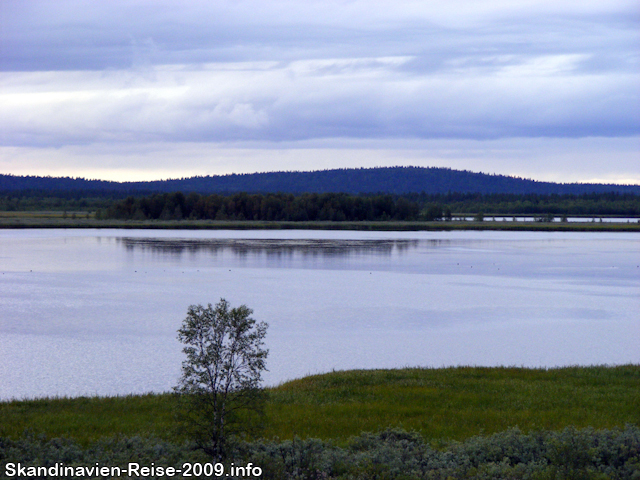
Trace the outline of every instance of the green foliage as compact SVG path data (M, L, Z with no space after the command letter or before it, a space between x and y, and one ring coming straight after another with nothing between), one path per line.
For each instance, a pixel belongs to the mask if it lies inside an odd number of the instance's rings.
M206 462L207 458L195 451L192 444L184 442L170 442L152 437L130 436L119 436L103 438L88 445L81 445L72 440L64 438L47 438L43 435L35 435L27 433L17 440L0 437L0 479L13 478L5 476L7 463L21 463L26 466L35 466L52 467L58 464L73 467L83 466L87 467L96 466L119 466L125 469L130 461L143 466L157 465L179 467L185 462ZM61 475L53 477L36 477L43 478L77 479L78 476Z
M181 327L178 331L178 338L185 346L183 350L187 358L182 364L182 375L175 391L179 395L181 427L194 439L199 447L218 460L224 457L230 437L247 431L251 413L261 413L264 399L260 386L262 372L266 369L265 361L269 351L262 348L268 325L264 322L257 323L250 316L253 312L245 305L230 309L227 301L222 299L214 306L191 305Z
M351 438L344 448L338 448L331 444L323 444L314 439L252 445L245 455L258 465L265 465L263 479L291 478L424 479L468 478L487 479L505 479L545 478L566 479L633 478L640 473L638 458L640 451L640 429L628 425L625 429L597 431L592 429L578 430L570 428L558 432L540 431L525 435L517 429L512 429L489 436L478 436L461 443L450 443L438 450L426 443L420 435L397 429L383 431L375 434L365 433Z
M407 194L406 198L421 205L429 203L438 203L450 208L452 212L464 213L487 212L503 215L553 215L557 216L568 215L576 216L607 215L640 216L640 196L627 193L602 192L598 193L564 194L516 193L490 193L480 194L476 193L418 194Z
M32 192L19 192L3 194L0 191L0 211L15 212L52 211L61 212L65 211L80 212L94 211L100 208L106 209L116 199L109 197L99 197L88 194L84 196L66 195L62 193L50 194L43 195Z
M321 194L252 194L240 193L228 196L189 194L186 198L181 192L138 197L131 196L115 202L107 209L105 218L136 220L248 220L305 222L310 221L408 221L421 220L426 221L451 220L454 212L476 212L475 221L485 217L483 212L507 215L533 215L539 222L551 222L556 215L640 215L640 196L628 194L543 195L531 194L524 195L504 194L441 194L437 195L415 194L402 196L380 195L353 195L329 193Z
M421 214L422 219L426 221L434 221L443 220L444 214L442 206L438 204L427 204L423 210ZM449 209L448 214L448 219L451 220L451 212Z
M464 478L475 479L629 479L640 478L640 428L628 425L624 428L605 430L567 428L560 431L538 431L526 434L517 429L510 429L488 436L477 436L462 442L450 442L436 449L415 432L398 429L383 430L377 433L364 433L353 437L342 447L317 439L296 439L281 441L261 441L241 444L226 462L226 472L232 464L239 466L251 464L261 467L263 480L299 479L377 479L396 480ZM185 462L208 462L188 443L170 442L151 437L117 437L100 440L84 448L72 441L58 438L49 440L30 434L16 440L0 438L0 464L20 462L32 466L50 466L60 463L71 466L112 465L126 466L129 461L144 465L181 467ZM0 478L7 478L3 469Z
M240 193L228 196L214 195L204 196L192 193L185 197L181 192L176 193L156 194L148 197L136 198L132 196L114 203L106 212L106 218L127 219L180 220L184 219L197 220L253 220L276 221L360 221L385 219L406 220L416 220L420 212L418 204L405 198L399 198L388 195L364 196L355 196L344 194L305 194L297 196L290 194L252 194Z
M517 425L525 432L543 429L558 430L572 425L578 428L592 427L597 429L623 427L626 423L640 425L638 402L640 395L640 365L602 366L549 369L457 367L453 368L343 371L305 377L266 389L265 427L261 434L268 438L292 439L297 437L333 440L341 443L363 431L379 431L393 426L417 431L426 438L441 441L449 439L464 440L477 435L499 432ZM74 437L83 445L111 435L154 435L167 440L177 438L173 411L176 398L171 394L118 397L101 397L0 402L0 436L18 438L27 427L39 435Z
M171 430L174 420L173 413L175 398L172 394L147 394L110 397L44 398L28 400L0 402L0 436L19 437L26 429L39 434L46 434L51 437L72 437L84 445L102 438L117 435L131 436L157 434Z
M491 194L461 193L431 194L421 193L397 195L381 194L355 195L331 193L319 194L255 194L239 193L230 195L190 193L186 196L180 192L146 195L140 192L125 197L126 191L98 197L89 192L65 192L41 193L29 191L0 194L0 212L32 212L39 211L62 212L96 212L96 220L105 218L142 221L150 219L166 221L195 220L235 220L292 221L299 222L314 221L439 220L451 220L453 212L462 213L489 212L502 215L532 215L542 219L557 216L592 216L597 215L640 216L640 196L629 193L550 194Z
M465 367L434 369L371 370L335 372L301 378L269 390L270 396L267 432L282 438L311 437L345 439L362 431L374 431L390 427L401 427L418 431L426 437L462 440L483 433L498 432L517 425L526 430L563 428L567 426L609 428L629 423L640 424L640 411L637 407L637 399L640 394L640 366L629 365L613 367L574 367L554 369L496 368Z

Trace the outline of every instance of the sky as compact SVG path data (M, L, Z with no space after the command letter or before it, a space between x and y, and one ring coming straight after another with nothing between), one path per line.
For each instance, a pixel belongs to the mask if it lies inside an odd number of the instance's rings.
M127 0L0 0L0 174L67 176L127 181L238 173L404 165L444 167L562 182L640 183L640 7L637 0L446 0L266 0Z

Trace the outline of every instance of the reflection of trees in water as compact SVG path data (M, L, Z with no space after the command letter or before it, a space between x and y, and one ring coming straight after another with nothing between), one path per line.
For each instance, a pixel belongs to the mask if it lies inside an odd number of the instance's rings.
M369 253L390 255L394 252L401 253L417 246L419 241L414 239L388 240L347 240L325 239L177 239L135 238L123 237L116 240L128 250L138 250L161 254L178 255L185 253L205 253L216 254L228 251L240 256L244 256L249 254L284 255L298 254L316 256L336 256L354 254L365 254Z

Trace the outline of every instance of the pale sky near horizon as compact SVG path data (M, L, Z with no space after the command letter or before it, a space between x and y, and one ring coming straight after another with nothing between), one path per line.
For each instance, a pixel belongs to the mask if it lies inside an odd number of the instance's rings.
M83 177L116 180L145 180L231 173L404 165L447 167L562 182L640 183L640 8L636 0L522 0L516 1L310 0L306 1L210 0L175 1L3 0L0 4L0 173Z

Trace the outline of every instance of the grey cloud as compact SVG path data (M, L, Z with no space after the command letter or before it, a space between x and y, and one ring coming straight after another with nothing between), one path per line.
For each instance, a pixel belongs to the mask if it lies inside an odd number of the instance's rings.
M17 71L128 68L137 61L138 49L146 42L153 42L155 50L149 61L154 64L260 60L287 61L312 58L367 57L417 55L429 53L437 58L449 58L494 55L596 51L604 46L619 51L638 51L631 38L637 31L622 13L604 14L600 11L581 15L566 13L528 17L526 11L508 19L490 17L473 25L439 25L434 21L394 13L401 5L378 6L372 2L355 14L338 5L332 10L322 9L312 2L319 16L314 18L314 10L284 2L190 2L183 4L171 2L88 2L32 0L28 2L3 2L2 28L3 48L1 68L5 71ZM422 67L433 68L434 64L423 62ZM270 10L263 5L281 5Z
M577 70L580 72L595 74L621 73L630 74L637 74L640 70L640 55L625 52L621 53L606 51L599 51L597 54L591 55L581 60L577 66Z
M640 115L634 106L638 104L637 77L578 75L572 73L573 60L535 59L533 67L524 62L502 62L496 72L472 75L448 72L428 76L417 76L400 71L396 66L405 60L386 59L297 62L286 64L235 64L209 71L148 69L138 72L102 74L25 74L22 81L44 85L38 93L33 86L26 95L19 82L4 83L4 91L9 92L0 126L6 140L16 144L80 144L89 142L186 141L209 142L247 141L289 141L319 138L471 138L477 139L548 136L553 137L614 136L637 135L640 131ZM539 76L528 75L529 68L551 71ZM59 93L52 94L46 90L56 91L54 79L59 76Z
M500 10L484 12L484 3L461 4L482 10L476 20L457 20L456 3L436 13L415 14L402 2L390 2L382 10L376 2L350 2L329 8L322 2L116 2L33 1L3 2L0 95L4 113L0 120L3 143L14 145L59 145L104 142L170 141L174 142L291 141L325 138L467 138L623 136L640 134L638 67L637 24L627 18L631 4L613 2L612 12L582 11L569 2L557 1L567 8L530 8L507 15Z

